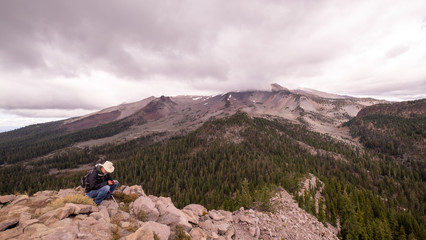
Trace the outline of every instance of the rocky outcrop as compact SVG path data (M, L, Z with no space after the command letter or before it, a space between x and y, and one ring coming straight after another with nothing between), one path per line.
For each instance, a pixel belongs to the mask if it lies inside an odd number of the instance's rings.
M147 196L140 186L122 186L116 191L118 193L136 196L130 204L122 202L117 206L113 200L105 200L98 206L85 204L67 203L62 206L54 208L51 203L56 199L62 198L70 195L82 194L81 188L56 191L41 191L32 196L22 195L17 196L13 195L0 196L0 200L3 205L0 211L0 239L121 239L125 240L148 239L159 239L163 240L174 239L177 234L184 234L193 239L310 239L337 239L335 229L327 228L315 218L298 207L292 196L283 190L271 199L271 203L278 209L274 213L240 209L234 213L222 210L208 210L203 206L196 204L191 204L181 209L176 208L170 198L151 196Z

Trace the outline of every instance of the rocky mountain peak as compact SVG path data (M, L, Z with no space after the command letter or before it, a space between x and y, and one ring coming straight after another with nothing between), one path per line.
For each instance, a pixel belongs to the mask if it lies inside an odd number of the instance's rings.
M114 200L105 200L98 206L88 203L69 202L64 199L80 199L84 198L81 187L74 189L62 189L58 191L47 191L37 192L33 196L23 195L10 195L0 196L0 239L57 239L60 235L62 239L121 239L125 240L144 239L159 239L163 240L174 239L178 235L186 235L194 239L337 239L336 230L331 227L327 228L314 217L298 207L292 196L282 189L270 200L276 210L272 212L262 212L250 209L246 210L242 208L238 211L232 212L221 210L207 210L203 205L191 204L181 209L176 208L170 198L146 195L140 185L128 186L122 185L114 194L118 201L117 205ZM62 205L52 203L62 202Z
M287 91L288 91L288 89L276 83L272 83L274 84L271 84L271 88L272 92Z

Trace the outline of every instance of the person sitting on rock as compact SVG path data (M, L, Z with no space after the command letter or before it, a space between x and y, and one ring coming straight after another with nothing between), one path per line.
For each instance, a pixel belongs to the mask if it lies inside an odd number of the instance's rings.
M110 175L115 169L112 162L107 161L103 164L96 164L91 173L87 176L86 193L87 196L94 199L95 202L98 206L104 199L108 199L117 187L119 183L117 180L113 180Z

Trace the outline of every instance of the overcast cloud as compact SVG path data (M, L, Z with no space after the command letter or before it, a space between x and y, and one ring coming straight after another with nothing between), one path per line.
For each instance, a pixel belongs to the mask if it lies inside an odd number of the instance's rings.
M367 96L397 101L426 98L426 1L410 0L341 1L335 0L318 1L312 0L252 0L232 1L218 0L156 1L152 0L82 1L40 0L36 1L0 0L0 132L2 125L21 122L26 117L37 120L69 117L87 113L124 102L136 101L150 96L192 94L215 94L224 92L256 89L267 90L271 82L276 82L289 88L310 88L333 93L357 96Z

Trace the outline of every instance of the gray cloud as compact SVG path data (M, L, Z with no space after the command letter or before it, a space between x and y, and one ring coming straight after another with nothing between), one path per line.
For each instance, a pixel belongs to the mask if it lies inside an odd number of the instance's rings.
M266 89L272 81L291 87L308 87L336 93L365 95L370 94L391 98L406 99L424 97L425 75L425 46L424 11L425 3L421 1L359 1L353 2L304 0L300 1L249 0L245 1L174 1L170 0L162 1L64 1L50 0L28 1L0 1L0 109L97 109L124 101L137 100L155 94L169 95L204 92L220 92L251 89Z

